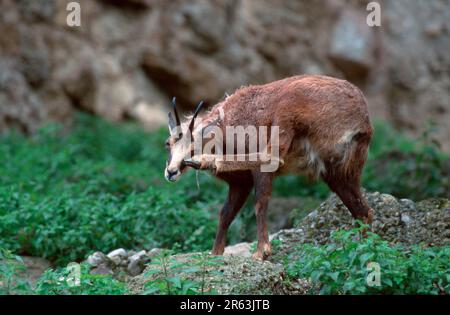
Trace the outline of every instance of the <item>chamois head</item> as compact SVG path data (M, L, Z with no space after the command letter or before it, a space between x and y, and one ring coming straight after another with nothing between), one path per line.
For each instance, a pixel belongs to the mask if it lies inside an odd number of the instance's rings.
M193 135L192 135L194 128L194 122L203 105L203 101L199 103L189 123L181 123L179 115L176 108L176 98L174 97L172 101L174 117L170 111L168 114L170 135L165 144L168 152L168 159L166 163L165 174L165 178L169 181L174 182L178 180L181 175L187 168L190 164L185 162L192 156L194 150Z

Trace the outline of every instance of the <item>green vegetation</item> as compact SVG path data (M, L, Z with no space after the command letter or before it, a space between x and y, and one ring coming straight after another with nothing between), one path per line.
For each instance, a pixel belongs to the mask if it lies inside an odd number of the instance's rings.
M38 280L35 286L25 279L24 274L26 268L20 256L15 255L6 250L0 249L0 295L22 294L59 295L96 295L100 294L105 295L120 295L128 293L125 284L116 280L110 276L89 274L89 267L84 263L75 266L76 268L69 266L56 269L48 269Z
M70 264L66 267L46 270L34 286L24 278L23 273L26 269L21 258L6 250L0 250L0 295L20 294L45 295L117 295L130 294L125 283L119 281L108 275L93 275L89 273L90 268L86 263L76 264ZM212 256L204 252L193 255L186 261L178 261L172 256L173 252L169 250L163 250L159 255L153 258L144 275L151 280L146 282L142 294L188 294L192 295L215 294L215 290L206 287L206 277L216 273L222 275L218 272L214 271L214 267L222 263L220 256Z
M0 167L0 247L10 249L18 253L48 258L57 264L62 264L83 259L94 250L107 251L118 247L137 248L168 247L183 251L209 249L215 233L217 206L225 196L223 186L205 175L199 176L200 189L197 188L194 172L187 174L185 179L176 185L167 183L162 177L166 155L164 150L165 130L150 136L135 126L125 125L118 128L111 124L86 116L81 116L73 132L65 133L56 126L48 127L33 137L27 138L18 134L11 134L0 139L0 154L3 162Z
M398 134L389 125L378 123L375 126L375 136L371 145L368 161L363 178L363 186L370 191L380 191L391 194L399 198L408 198L418 201L432 197L450 197L450 158L448 154L444 154L440 149L440 144L431 138L436 128L433 124L429 125L419 138L414 141Z
M20 274L26 270L23 261L20 256L14 255L10 251L0 248L0 295L21 294L26 294L30 292L30 288L29 283L22 278Z
M93 275L89 274L89 266L84 263L79 265L79 277L74 273L74 269L70 268L70 266L61 268L55 270L49 269L42 275L36 285L36 288L30 291L29 294L52 295L122 295L127 293L126 287L125 283L115 280L112 276L100 275Z
M0 247L22 254L44 257L59 265L82 260L95 249L105 252L119 247L130 248L143 248L162 247L182 251L198 251L210 249L215 232L217 212L225 197L225 185L213 179L206 172L190 172L177 184L167 183L163 178L166 155L163 143L167 135L165 128L149 135L133 124L115 125L87 115L79 115L74 128L69 133L56 125L48 126L32 137L26 137L14 132L0 137L0 155L2 159L0 166ZM444 167L445 160L436 148L428 142L416 146L413 141L399 135L385 124L375 124L376 131L364 177L364 186L370 189L414 199L431 196L446 196L450 190L446 174L449 170ZM322 200L329 192L324 183L310 183L305 179L293 175L276 180L274 194L281 196L306 196ZM231 241L253 239L254 235L247 235L248 225L254 223L253 211L249 202L232 227L230 234ZM392 152L400 152L409 158L392 158Z
M362 229L367 227L362 226L349 231L341 230L333 233L330 244L320 246L309 244L303 244L292 254L285 261L290 278L309 278L315 284L321 294L450 294L450 272L448 268L448 264L450 257L450 247L426 247L418 245L408 248L398 245L391 245L375 234L368 232L368 236L362 239L361 234ZM370 261L378 264L380 273L379 284L372 282L372 287L366 283L367 279L375 281L374 274L377 270L369 265Z
M204 252L191 257L190 262L182 261L177 261L172 255L172 251L164 251L149 264L150 268L145 272L145 276L148 276L151 280L146 283L143 294L163 294L174 295L181 294L183 295L188 294L193 295L214 294L215 292L211 290L207 291L206 286L206 277L211 271L211 267L221 264L221 256L212 256ZM191 274L195 274L195 277L185 277Z

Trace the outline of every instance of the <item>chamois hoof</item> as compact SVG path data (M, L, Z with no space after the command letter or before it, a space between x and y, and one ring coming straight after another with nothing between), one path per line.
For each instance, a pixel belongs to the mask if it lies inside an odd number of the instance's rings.
M262 250L257 250L252 256L253 259L256 260L263 261L267 259L271 254L271 252L270 245L266 245L264 249Z

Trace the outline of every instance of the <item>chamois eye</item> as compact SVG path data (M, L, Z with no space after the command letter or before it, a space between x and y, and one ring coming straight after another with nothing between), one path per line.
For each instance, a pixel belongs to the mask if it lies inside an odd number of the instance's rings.
M167 149L171 148L170 147L170 143L168 139L165 143L166 150Z

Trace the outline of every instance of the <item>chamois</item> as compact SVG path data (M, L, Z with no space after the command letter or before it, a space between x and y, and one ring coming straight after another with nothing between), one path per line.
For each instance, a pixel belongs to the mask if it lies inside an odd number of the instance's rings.
M173 101L175 118L169 112L169 129L171 134L166 143L169 156L165 171L165 178L170 181L175 181L189 168L209 170L218 178L228 183L229 189L226 201L220 212L218 228L212 252L215 256L223 254L226 243L226 236L228 228L254 187L256 200L255 207L258 243L253 258L264 259L270 255L270 246L267 226L266 211L272 190L272 183L275 177L288 173L302 174L321 179L326 182L330 189L337 194L355 219L359 219L368 224L372 223L373 211L360 192L360 177L367 155L368 147L373 133L366 101L361 91L355 86L347 81L326 76L314 75L299 75L266 84L243 87L214 106L210 111L198 116L203 103L200 103L191 119L182 123ZM226 163L219 159L207 159L201 154L194 154L195 143L199 143L203 149L206 145L205 135L209 128L227 134L225 129L231 126L278 128L277 138L278 166L273 172L264 172L254 165L261 165L261 162L233 161ZM240 141L225 135L221 149L225 155L236 154L236 150L228 153L226 143ZM247 147L251 139L247 133L243 141ZM271 143L267 143L270 156L274 149ZM212 155L217 154L217 146Z

